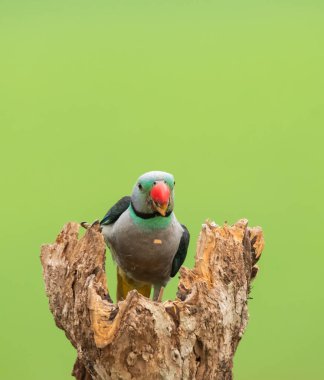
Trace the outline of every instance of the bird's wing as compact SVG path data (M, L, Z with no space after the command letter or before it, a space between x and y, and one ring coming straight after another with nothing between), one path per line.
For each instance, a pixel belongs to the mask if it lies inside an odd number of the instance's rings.
M181 225L183 229L183 233L180 241L178 249L172 263L171 273L170 276L173 277L176 275L184 261L186 257L190 239L190 235L188 230L187 230L186 226L182 225Z
M101 225L108 225L113 223L126 211L129 206L131 202L131 197L129 196L125 196L119 200L115 205L110 208L104 217L100 222Z

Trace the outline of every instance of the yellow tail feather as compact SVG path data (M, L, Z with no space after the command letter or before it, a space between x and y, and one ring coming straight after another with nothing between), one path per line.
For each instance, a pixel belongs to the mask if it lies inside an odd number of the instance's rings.
M144 284L140 282L138 282L128 277L124 271L118 267L117 268L117 301L120 301L126 298L128 292L134 289L135 289L141 294L148 298L150 297L151 289L151 285L149 284Z

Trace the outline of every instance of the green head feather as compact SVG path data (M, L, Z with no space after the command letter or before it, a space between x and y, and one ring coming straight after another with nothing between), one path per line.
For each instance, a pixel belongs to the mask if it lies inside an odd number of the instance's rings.
M161 216L157 216L151 219L143 219L137 216L134 210L131 214L134 220L138 223L143 223L149 225L161 226L161 228L169 223L171 219L170 218L174 205L174 187L175 183L173 175L165 172L159 171L152 171L147 173L146 173L139 177L133 189L131 198L132 204L131 208L133 207L138 213L150 215L155 215L156 211L152 204L152 200L150 194L151 191L156 182L164 181L170 189L170 197L167 212L169 216L165 217Z

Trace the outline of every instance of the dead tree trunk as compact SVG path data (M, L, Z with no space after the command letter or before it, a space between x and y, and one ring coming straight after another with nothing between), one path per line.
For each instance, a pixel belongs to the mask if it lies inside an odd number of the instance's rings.
M251 282L257 272L256 263L262 251L264 242L261 228L247 228L247 220L240 220L232 226L226 224L221 227L209 222L204 224L198 240L194 269L181 268L177 300L158 303L150 300L134 291L130 292L125 300L116 305L111 302L106 283L105 264L105 243L97 225L87 229L85 236L78 240L80 224L68 223L57 237L56 243L42 246L41 259L49 304L57 326L65 331L67 337L76 349L78 357L74 367L73 374L78 380L85 379L105 380L110 379L135 380L146 379L205 379L232 379L233 356L248 321L247 301Z

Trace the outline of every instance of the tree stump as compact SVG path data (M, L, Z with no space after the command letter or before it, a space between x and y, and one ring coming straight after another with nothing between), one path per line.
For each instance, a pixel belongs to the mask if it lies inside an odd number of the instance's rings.
M77 350L77 359L72 373L77 379L116 380L167 379L211 379L224 380L232 379L233 356L247 324L248 318L247 302L251 283L257 272L256 263L262 251L264 243L261 227L249 228L246 220L240 220L232 226L228 225L220 226L208 221L203 225L198 241L194 267L192 270L182 267L176 300L159 303L146 298L135 291L130 292L125 300L115 304L111 300L107 287L105 269L105 243L98 224L91 226L82 238L78 238L80 225L73 222L66 224L54 243L42 246L41 261L49 304L57 326L65 331L66 336Z

